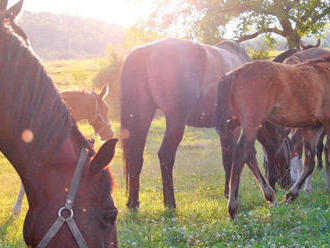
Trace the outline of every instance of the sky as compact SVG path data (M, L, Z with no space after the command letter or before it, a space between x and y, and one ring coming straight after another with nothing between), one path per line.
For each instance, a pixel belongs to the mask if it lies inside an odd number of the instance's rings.
M153 5L153 0L90 0L92 1L84 0L24 0L23 10L34 12L46 12L63 13L67 14L93 18L102 20L107 22L124 26L129 26L135 24L139 19L148 17L147 16L151 13ZM19 0L9 0L9 6L11 6Z

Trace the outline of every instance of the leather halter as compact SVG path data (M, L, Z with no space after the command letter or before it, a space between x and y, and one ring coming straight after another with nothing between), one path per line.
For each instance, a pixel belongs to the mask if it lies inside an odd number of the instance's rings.
M59 209L58 213L58 217L40 242L37 246L37 248L46 248L51 241L65 223L67 224L76 242L80 248L89 248L81 233L73 217L73 206L76 196L83 170L87 159L90 152L84 147L81 151L72 180L70 185L69 192L66 199L65 205ZM69 217L64 216L64 212L69 212Z
M98 118L100 119L103 125L101 129L98 133L101 135L101 134L104 130L104 129L108 127L111 128L111 125L109 121L106 121L100 113L100 109L98 101L97 96L96 94L92 94L95 96L95 111L93 119L90 121L89 122L90 124L94 126L93 124L95 123Z

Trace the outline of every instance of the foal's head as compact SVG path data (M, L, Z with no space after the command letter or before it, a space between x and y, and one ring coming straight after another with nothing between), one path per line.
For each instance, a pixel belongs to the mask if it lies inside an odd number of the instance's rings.
M91 121L89 121L96 131L100 136L102 140L106 140L112 138L114 134L112 130L111 123L109 117L109 109L108 105L105 100L106 95L107 97L108 91L108 86L104 86L104 87L100 93L92 93L95 97L95 111Z

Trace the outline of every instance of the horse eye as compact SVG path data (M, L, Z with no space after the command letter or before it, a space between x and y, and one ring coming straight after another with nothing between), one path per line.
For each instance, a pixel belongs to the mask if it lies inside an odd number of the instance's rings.
M110 227L114 225L116 221L118 213L118 210L116 209L114 210L110 210L104 211L102 221L102 225L103 223L106 227Z

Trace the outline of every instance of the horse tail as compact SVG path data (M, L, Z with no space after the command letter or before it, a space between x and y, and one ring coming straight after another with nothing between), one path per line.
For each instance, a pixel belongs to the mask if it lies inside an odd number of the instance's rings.
M134 104L134 98L135 89L133 79L131 75L133 67L131 60L131 55L129 55L126 60L123 66L120 81L120 125L121 123L120 129L120 133L123 155L123 168L124 176L126 180L126 192L128 191L128 187L129 171L127 162L127 148L129 145L130 140L129 137L132 124L129 117L133 116L135 111L133 106Z
M148 49L142 48L142 47L135 50L129 54L123 66L120 81L120 110L121 136L123 156L123 169L126 182L126 191L128 192L130 176L137 172L139 169L136 164L141 164L143 159L138 153L139 153L136 148L140 151L144 145L146 132L141 132L141 126L145 126L147 121L145 117L150 112L150 108L154 108L154 102L151 96L148 80L148 76L146 60L148 56Z

